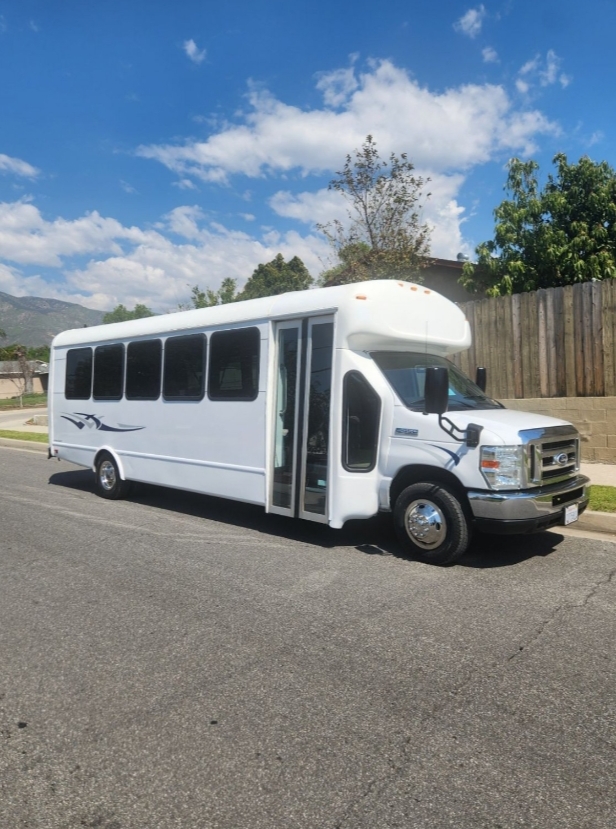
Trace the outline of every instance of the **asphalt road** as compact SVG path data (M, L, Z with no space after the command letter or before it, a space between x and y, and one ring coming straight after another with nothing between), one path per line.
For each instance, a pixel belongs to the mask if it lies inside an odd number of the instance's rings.
M0 829L271 829L487 828L598 829L616 826L616 544L549 533L517 539L483 538L456 567L436 569L403 558L384 522L355 523L341 532L266 515L254 507L151 487L139 487L127 502L109 503L93 495L91 473L29 452L0 448Z

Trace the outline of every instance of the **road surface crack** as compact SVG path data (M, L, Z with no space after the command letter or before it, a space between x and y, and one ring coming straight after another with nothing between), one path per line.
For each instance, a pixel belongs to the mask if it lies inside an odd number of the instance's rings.
M616 575L616 567L605 576L597 581L590 587L580 602L574 602L564 603L556 607L546 620L544 620L526 644L520 645L517 651L508 657L508 663L519 657L521 653L534 645L542 636L550 625L562 614L575 609L580 609L586 607L597 594L600 589L610 584Z

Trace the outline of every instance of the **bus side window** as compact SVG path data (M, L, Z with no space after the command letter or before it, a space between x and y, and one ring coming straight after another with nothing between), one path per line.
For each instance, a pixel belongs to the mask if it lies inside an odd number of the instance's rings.
M258 392L260 335L257 327L214 332L211 336L209 373L208 380L208 397L213 400L225 400L250 401L256 399Z
M342 461L344 468L350 471L365 472L371 471L375 467L377 458L379 426L380 422L381 401L379 396L359 371L350 371L344 376L343 395L343 454Z
M68 350L66 362L65 389L65 395L66 399L80 400L86 400L90 398L92 385L92 348L78 348Z
M163 393L164 400L201 400L204 396L205 380L206 348L207 344L205 335L200 334L170 337L165 341L164 352Z
M94 372L93 397L97 400L118 400L122 398L124 379L124 347L121 343L96 347L94 355Z
M156 400L160 397L161 383L162 353L162 345L160 339L130 342L127 349L126 386L125 395L128 400Z

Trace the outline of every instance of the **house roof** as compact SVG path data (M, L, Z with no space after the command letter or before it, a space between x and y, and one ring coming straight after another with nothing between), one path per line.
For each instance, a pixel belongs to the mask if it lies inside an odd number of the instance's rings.
M19 361L0 361L0 375L21 375L21 369ZM47 374L49 371L48 363L38 360L31 360L27 362L32 372L38 375L43 374Z

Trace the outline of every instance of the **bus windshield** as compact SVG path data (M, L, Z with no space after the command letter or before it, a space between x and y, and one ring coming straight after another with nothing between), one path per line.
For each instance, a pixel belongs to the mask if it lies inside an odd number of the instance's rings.
M443 358L432 355L412 352L394 352L381 351L370 354L398 396L407 407L414 411L423 411L424 405L425 368L432 366L447 367L449 374L449 396L448 411L456 411L503 408L501 404L490 398L473 382L462 373L454 364Z

